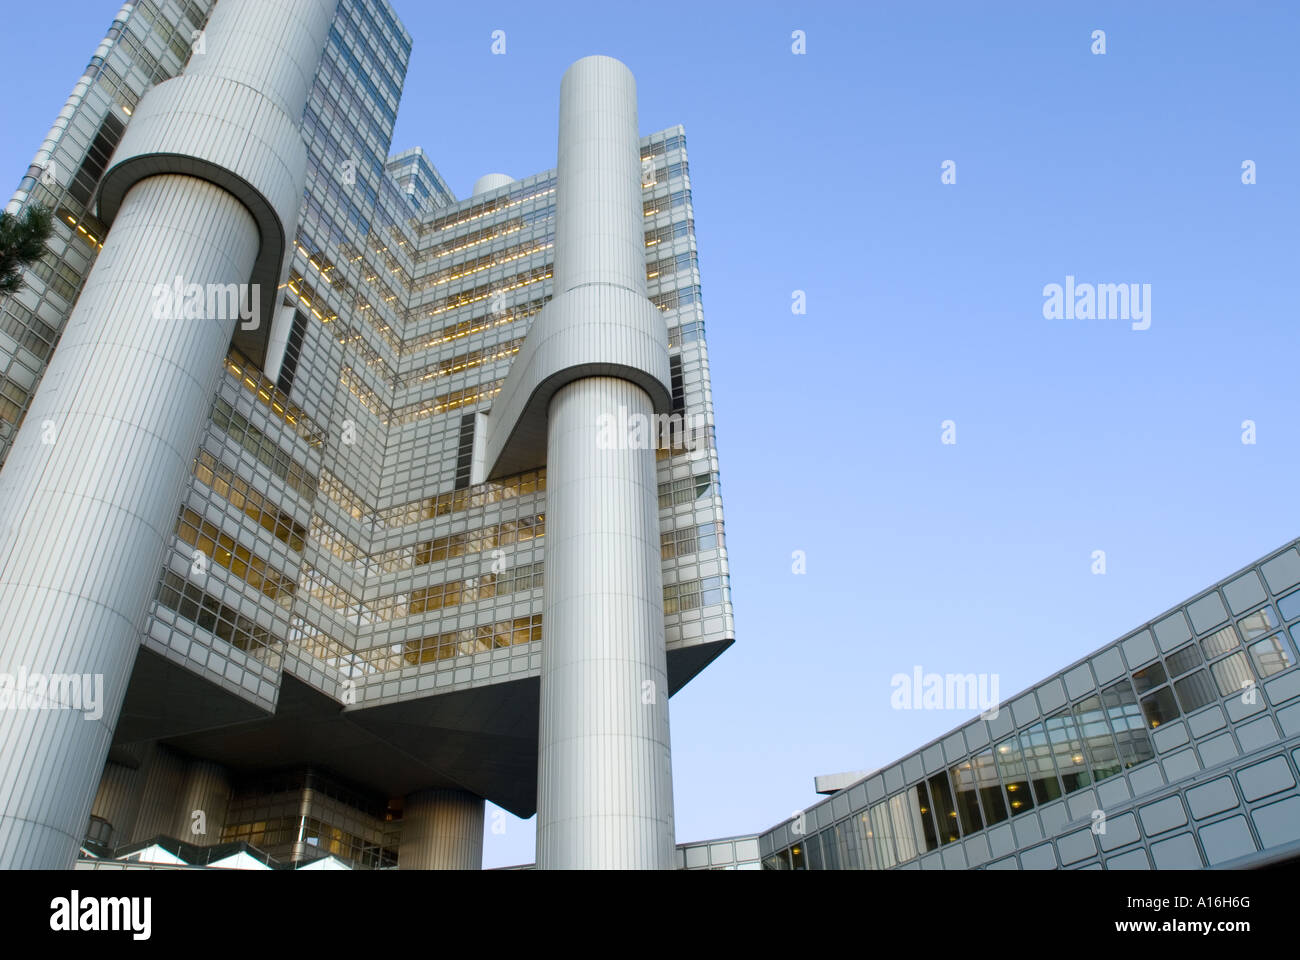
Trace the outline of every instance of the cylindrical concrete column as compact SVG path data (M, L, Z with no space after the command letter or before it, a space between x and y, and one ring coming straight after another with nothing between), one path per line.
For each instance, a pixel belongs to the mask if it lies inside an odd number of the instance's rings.
M398 864L400 870L478 870L482 868L485 800L461 790L431 789L408 795L404 801Z
M285 245L294 228L305 176L304 148L297 125L336 3L332 0L220 0L186 75L156 86L142 100L103 182L100 211L113 224L0 476L0 674L19 676L42 694L0 711L0 867L72 867L87 821L176 512L228 345L239 319L231 285L262 286L260 298L272 305ZM263 62L271 52L287 61L271 67Z
M537 865L543 869L586 868L672 869L674 836L655 452L644 429L637 444L627 424L653 424L652 396L628 378L589 375L563 385L549 402L547 442L547 532L539 742ZM646 301L635 80L624 64L607 57L588 57L572 65L562 81L559 125L554 312L578 316L600 303L610 311L581 336L604 338L635 338ZM599 288L619 295L591 295Z

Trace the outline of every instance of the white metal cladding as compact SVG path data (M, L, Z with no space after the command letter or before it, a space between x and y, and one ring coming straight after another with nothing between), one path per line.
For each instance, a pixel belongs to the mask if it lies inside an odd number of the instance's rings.
M485 800L460 790L430 789L409 795L404 799L401 840L398 861L402 870L478 870L482 868L482 852Z
M5 633L0 639L0 670L102 677L102 716L96 721L73 709L0 710L0 867L71 867L78 848L139 643L147 607L214 389L235 320L163 321L154 319L155 286L179 275L189 283L222 285L249 275L257 246L257 227L247 209L225 190L189 176L148 177L128 193L15 442L0 480L0 605L5 614Z
M604 377L581 379L561 389L552 400L549 418L546 577L540 702L537 865L541 868L672 869L674 839L667 683L656 475L653 449L610 448L598 442L600 416L626 409L630 416L651 414L650 398L640 388L624 380Z
M509 185L515 182L513 178L506 174L500 173L491 173L480 177L475 182L472 188L471 196L476 197L501 187Z
M251 281L261 287L264 312L253 329L236 333L236 344L259 365L264 361L275 292L279 286L288 238L295 234L306 174L306 151L299 124L338 0L220 0L204 30L203 46L194 52L184 74L154 87L142 98L111 161L100 190L99 214L111 226L127 190L141 179L162 173L181 173L213 181L240 199L251 211L259 227L258 250Z
M617 286L593 285L575 289L549 302L534 321L487 420L489 427L486 454L490 478L512 475L546 463L546 410L553 394L566 384L585 376L618 376L632 381L649 395L655 413L671 411L670 375L666 326L659 311L643 296Z
M566 72L561 82L556 197L557 202L554 288L557 297L585 283L613 284L645 296L646 288L641 173L635 78L621 61L603 55L578 59Z
M573 63L563 77L560 97L553 297L533 323L490 415L486 460L490 478L516 473L544 463L545 412L555 390L582 376L609 375L627 378L647 392L656 412L668 413L672 405L666 328L660 313L646 297L641 174L635 80L626 66L613 58L593 55Z
M339 0L219 0L203 30L203 43L187 64L185 75L223 78L251 87L276 104L295 124L300 120L318 70L321 55Z
M175 805L175 819L168 833L173 836L195 844L213 844L220 842L226 819L231 793L231 784L225 769L217 764L200 760L189 760L186 764L184 781ZM201 819L194 816L201 811L203 815Z

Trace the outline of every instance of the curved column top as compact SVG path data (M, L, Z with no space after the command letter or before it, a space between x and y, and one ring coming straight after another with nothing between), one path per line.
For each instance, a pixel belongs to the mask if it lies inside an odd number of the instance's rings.
M588 376L615 376L635 383L649 394L656 414L672 410L666 323L646 295L643 212L635 79L623 63L606 55L580 58L566 72L561 83L556 200L556 232L552 299L534 321L490 413L485 455L489 478L501 477L546 463L548 404L562 386Z
M139 103L101 183L98 201L99 218L111 226L129 190L144 178L164 174L188 175L217 184L246 205L258 226L259 248L250 281L259 287L261 314L249 329L237 328L234 344L258 366L264 365L282 266L296 227L306 178L306 148L301 135L301 119L338 0L219 0L204 32L202 47L194 52L184 74L150 89Z
M638 130L636 81L624 63L607 56L592 56L578 60L567 69L561 82L557 168L554 288L556 296L585 283L605 283L620 286L644 296L646 291L640 151Z
M573 290L548 303L532 325L489 416L485 456L489 479L514 474L546 464L548 411L551 398L562 387L584 377L613 376L634 382L649 394L655 413L671 412L671 379L667 348L667 328L659 310L647 299L620 287L594 284Z

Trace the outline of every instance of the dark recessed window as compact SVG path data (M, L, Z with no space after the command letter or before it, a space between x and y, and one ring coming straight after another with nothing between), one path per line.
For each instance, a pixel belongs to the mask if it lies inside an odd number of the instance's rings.
M1218 696L1213 682L1206 670L1199 670L1176 681L1175 686L1178 699L1184 712L1191 712L1216 700Z
M1200 665L1203 661L1199 651L1194 644L1189 644L1166 656L1165 661L1170 676L1177 677Z
M1180 715L1172 693L1168 687L1164 687L1141 700L1142 710L1149 726L1155 728L1176 718Z
M1134 685L1139 695L1165 682L1166 676L1163 666L1158 663L1154 663L1144 669L1136 672L1132 676Z

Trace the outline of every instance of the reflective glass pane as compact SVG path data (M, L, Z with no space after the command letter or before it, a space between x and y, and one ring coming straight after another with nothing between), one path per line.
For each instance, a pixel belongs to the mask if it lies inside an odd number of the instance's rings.
M1136 672L1132 675L1133 683L1139 695L1165 682L1166 678L1163 666L1158 662L1152 664L1144 669Z
M1211 670L1221 696L1228 696L1238 693L1252 685L1255 679L1250 669L1245 653L1240 651L1211 665Z
M1141 703L1144 714L1150 727L1155 728L1162 724L1178 718L1179 712L1172 693L1168 687L1164 687L1142 699Z
M1218 696L1215 690L1215 685L1208 672L1202 669L1179 679L1175 684L1175 688L1179 702L1184 712L1191 712L1216 700ZM1241 656L1244 662L1244 655L1239 653L1234 656Z
M934 825L934 817L925 783L921 782L905 791L904 795L907 799L907 805L912 817L915 835L923 852L928 852L937 848L939 844L938 835Z
M949 773L955 796L955 804L959 814L961 830L966 834L982 829L983 823L979 803L978 788L975 777L974 766L971 760L950 768Z
M792 870L804 870L808 869L807 860L803 843L801 841L795 843L790 850L792 866Z
M934 816L941 843L946 844L960 840L960 830L958 824L958 815L954 802L946 773L942 770L929 779L930 794L934 807Z
M1089 784L1091 780L1086 761L1082 739L1078 731L1073 717L1067 709L1059 712L1045 721L1048 736L1065 791L1069 793Z
M907 791L890 798L889 802L890 820L892 828L891 834L894 841L898 862L903 863L916 857L920 852L918 836L913 827L913 817L916 807L912 796L915 791Z
M1230 624L1218 631L1204 638L1200 642L1206 658L1212 658L1224 654L1236 648L1239 644L1236 628Z
M1006 820L1009 814L994 759L992 750L983 753L973 759L974 775L979 792L982 810L987 824L992 825Z
M1166 656L1166 666L1170 676L1179 676L1200 665L1203 661L1198 649L1194 644L1189 644Z
M870 833L869 838L874 851L874 859L878 869L889 869L899 862L895 848L894 831L891 821L890 812L886 803L879 803L870 809Z
M1295 665L1296 658L1283 632L1253 644L1249 651L1256 670L1261 678L1265 678Z
M1042 804L1059 798L1063 792L1057 776L1044 722L1031 727L1020 735L1022 753L1036 802Z
M1119 757L1103 705L1103 699L1108 691L1103 691L1102 696L1092 695L1075 706L1073 710L1077 727L1082 736L1093 780L1102 780L1121 771Z
M863 860L861 839L858 829L858 817L851 818L835 826L840 854L840 869L855 870L866 869Z
M1012 816L1033 808L1033 802L1028 777L1018 741L1014 736L999 744L996 748L997 763L1001 779L1005 785Z
M1266 606L1243 618L1239 622L1239 626L1246 639L1250 640L1267 632L1277 626L1278 620L1271 606Z

